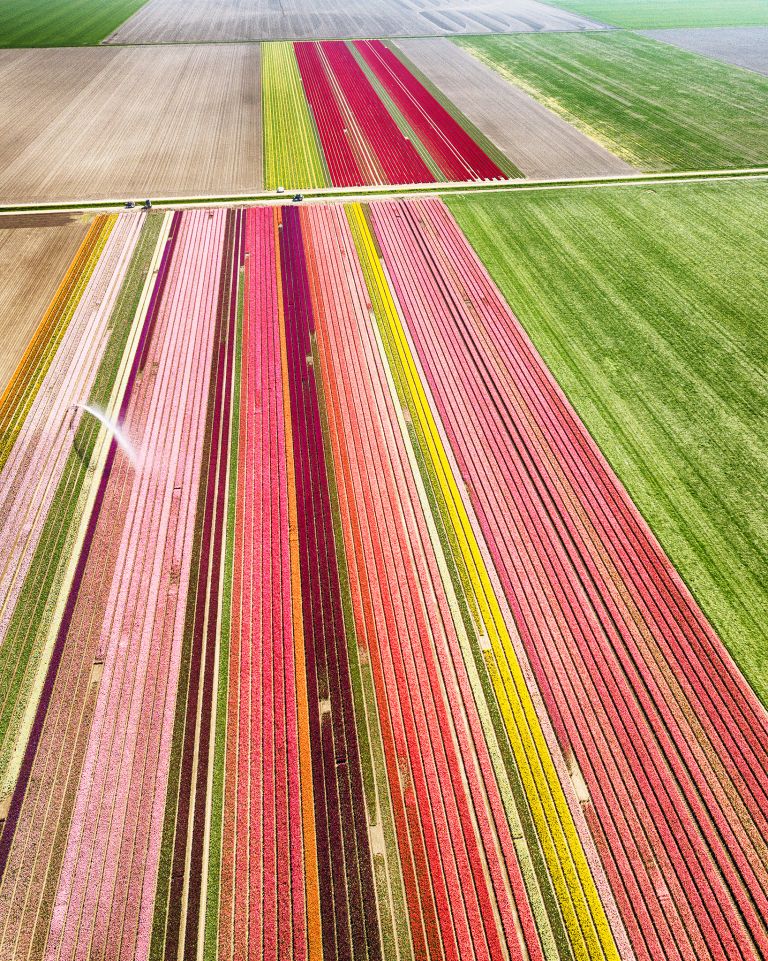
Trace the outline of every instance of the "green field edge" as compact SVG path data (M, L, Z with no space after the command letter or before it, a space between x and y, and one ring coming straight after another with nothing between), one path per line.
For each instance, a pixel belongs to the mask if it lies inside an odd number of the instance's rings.
M527 305L508 288L503 269L489 260L487 251L478 240L478 235L455 205L449 205L449 209L468 241L541 356L546 366L573 407L592 440L615 475L687 590L722 643L722 651L735 666L764 706L768 709L768 685L765 681L765 654L750 655L748 642L736 635L732 626L733 612L707 591L697 573L696 565L686 562L686 542L675 542L675 530L671 527L663 528L664 519L658 515L655 498L639 487L639 474L633 471L633 465L622 458L622 442L620 432L611 437L611 425L600 425L597 414L611 407L597 403L585 394L580 396L569 371L562 359L573 346L560 347L560 358L553 351L552 345L557 337L563 338L555 324L538 324ZM552 342L545 347L545 337L553 337Z
M94 48L102 45L147 4L149 0L103 0L97 5L69 0L21 0L6 0L0 22L0 49L32 50L37 49L73 49ZM87 16L66 27L62 23L62 14L70 22L91 7L91 16L110 21L108 28L103 30L105 24L91 23ZM57 42L57 29L61 24L65 42ZM31 26L18 27L20 19L23 25L32 20ZM37 33L37 39L33 41L29 38L32 33ZM93 13L94 5L99 7L99 13ZM15 12L13 8L21 8L21 14Z

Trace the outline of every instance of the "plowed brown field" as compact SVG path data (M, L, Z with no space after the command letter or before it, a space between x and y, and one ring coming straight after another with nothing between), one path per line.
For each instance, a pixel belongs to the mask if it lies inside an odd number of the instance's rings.
M261 142L260 51L257 45L219 47L107 48L3 51L0 57L0 202L37 202L247 192L261 188Z
M335 0L288 0L280 4L278 16L273 6L264 0L222 4L221 0L150 0L137 13L122 25L107 41L117 43L211 42L247 40L306 39L494 33L594 29L600 26L575 13L560 10L534 0L478 0L474 4L463 0L445 0L435 3L424 0L358 0L350 4Z
M33 333L87 230L88 218L69 214L48 214L0 217L0 357L0 395L4 391Z
M696 53L737 66L768 75L768 26L751 26L745 27L685 28L641 31L645 36L671 44L689 52Z

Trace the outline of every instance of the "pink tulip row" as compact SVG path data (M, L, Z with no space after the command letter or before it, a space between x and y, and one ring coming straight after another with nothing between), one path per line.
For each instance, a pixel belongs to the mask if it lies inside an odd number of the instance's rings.
M196 211L174 221L176 247L161 302L148 327L152 334L141 344L143 369L125 415L126 431L141 454L141 469L133 472L119 453L105 495L103 524L109 526L113 509L123 522L112 529L108 556L114 567L99 615L96 662L103 662L56 895L45 957L52 958L97 957L144 958L149 950L179 664L194 525L195 492L198 485L225 212ZM99 579L103 558L91 553L89 576Z
M137 240L141 224L137 219L121 215L114 226L94 272L64 334L53 361L27 414L22 429L0 474L0 512L6 520L0 545L0 643L32 557L50 504L70 452L77 424L86 414L72 407L75 402L86 403L109 335L109 318Z
M275 212L270 209L252 209L246 212L244 298L241 357L240 408L232 618L230 641L226 778L218 955L223 959L243 956L307 958L299 749L299 726L294 645L287 479L286 434L280 336Z

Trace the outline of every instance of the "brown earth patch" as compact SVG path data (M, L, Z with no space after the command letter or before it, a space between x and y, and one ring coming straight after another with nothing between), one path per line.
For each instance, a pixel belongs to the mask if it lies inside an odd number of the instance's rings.
M260 47L249 45L197 46L0 51L0 203L91 200L222 194L252 192L261 189L261 130Z
M47 307L86 233L88 221L76 215L44 214L45 215L0 216L0 394L5 389Z

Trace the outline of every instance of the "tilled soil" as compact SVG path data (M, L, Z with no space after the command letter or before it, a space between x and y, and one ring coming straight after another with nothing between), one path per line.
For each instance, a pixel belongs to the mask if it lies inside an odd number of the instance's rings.
M0 352L0 394L5 389L33 333L87 230L87 220L73 214L44 214L0 217Z
M261 186L261 139L260 52L258 45L121 49L107 48L0 51L0 203L112 199L257 191Z
M531 96L483 64L462 48L441 37L400 40L397 45L414 64L527 176L533 178L549 178L630 174L635 169L545 107Z
M602 26L575 14L532 0L483 0L471 4L463 0L444 0L435 4L425 0L358 0L354 3L343 3L338 0L315 0L311 3L292 0L280 4L280 15L264 0L250 0L222 5L221 0L151 0L107 39L108 43L214 42L246 40L361 38L389 36L411 36L595 29Z

